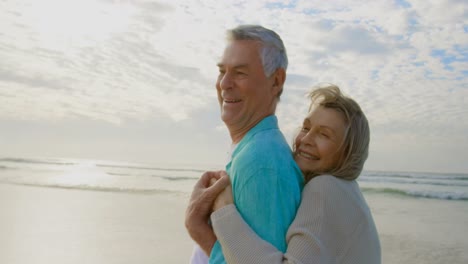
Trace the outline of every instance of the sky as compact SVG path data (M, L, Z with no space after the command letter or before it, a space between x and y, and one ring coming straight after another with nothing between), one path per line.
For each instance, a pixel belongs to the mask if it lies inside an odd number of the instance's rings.
M289 57L289 64L284 92L277 109L280 128L290 144L307 111L309 102L305 95L314 85L326 82L335 84L360 104L370 123L371 133L370 155L365 166L366 170L468 173L468 2L461 0L395 0L270 1L266 0L129 1L93 0L7 0L0 3L0 157L55 157L140 162L155 164L167 163L224 166L231 141L227 129L221 121L215 86L218 70L216 66L225 45L225 30L241 24L260 24L277 32L283 38Z

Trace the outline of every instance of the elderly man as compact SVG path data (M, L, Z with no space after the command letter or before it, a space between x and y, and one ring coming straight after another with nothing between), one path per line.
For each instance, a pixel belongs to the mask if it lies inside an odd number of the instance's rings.
M282 91L286 76L287 60L286 50L281 39L275 32L260 26L244 25L228 31L228 42L221 60L218 64L219 72L216 86L221 112L221 118L228 128L232 142L231 160L226 166L226 171L229 175L232 183L234 202L241 215L258 235L282 251L286 249L285 234L294 217L300 201L300 195L303 179L301 172L294 161L289 146L278 128L277 119L274 113ZM186 226L189 233L194 240L209 257L209 263L225 263L221 247L208 222L214 197L207 199L204 189L210 185L210 178L218 177L214 171L204 174L195 187L186 214ZM191 263L202 263L202 252L196 250Z

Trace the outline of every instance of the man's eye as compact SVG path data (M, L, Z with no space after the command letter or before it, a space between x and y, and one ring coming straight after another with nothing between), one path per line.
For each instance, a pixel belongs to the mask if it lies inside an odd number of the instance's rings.
M329 135L326 133L320 133L323 137L328 138L329 138Z
M305 132L309 131L309 128L305 127L302 127L301 131Z

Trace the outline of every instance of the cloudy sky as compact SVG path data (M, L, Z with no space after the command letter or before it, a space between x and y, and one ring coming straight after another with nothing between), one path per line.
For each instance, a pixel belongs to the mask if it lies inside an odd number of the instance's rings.
M305 95L313 85L322 82L332 82L360 103L371 124L371 148L366 170L468 172L468 6L464 0L373 0L292 1L246 0L227 1L211 0L186 1L36 0L9 0L0 2L0 157L59 157L159 163L174 163L223 165L230 142L226 129L220 119L214 84L217 74L216 64L224 46L224 30L240 24L260 24L276 31L281 35L288 51L290 65L284 93L277 112L281 128L289 142L305 115L308 104Z

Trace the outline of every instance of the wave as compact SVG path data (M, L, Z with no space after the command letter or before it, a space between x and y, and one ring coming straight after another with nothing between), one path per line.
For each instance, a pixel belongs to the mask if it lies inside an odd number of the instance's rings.
M360 189L364 192L382 193L398 195L405 196L420 198L425 198L445 200L457 200L468 201L468 194L460 193L441 192L431 191L416 191L412 190L408 191L399 189L387 188L372 188L364 187Z
M4 181L0 181L0 183L15 185L38 187L54 188L63 189L79 190L88 191L111 192L129 193L142 194L186 194L186 192L181 191L161 189L142 188L134 189L136 188L114 187L99 186L81 185L66 185L43 183L32 183L20 182Z
M453 180L468 181L468 174L450 173L434 173L428 172L424 173L420 172L394 172L372 171L364 171L361 176L375 178L382 178L389 177L394 178L417 179L421 179L444 180Z
M193 180L197 180L200 178L192 177L177 177L161 176L155 176L153 177L158 177L171 181L178 181Z
M189 169L175 168L171 168L151 167L142 167L138 166L120 165L116 165L100 164L96 164L97 167L108 168L117 168L130 169L149 170L155 170L162 171L160 170L169 171L182 171L193 172L202 173L206 171L207 170L195 169Z
M197 180L200 178L196 177L192 177L176 176L176 177L156 175L144 175L147 177L151 177L164 179L170 181L178 181L193 180ZM128 173L121 173L107 172L105 173L112 176L125 177L142 177L140 176Z
M468 175L464 174L446 173L445 174L439 173L419 173L413 172L415 173L395 172L380 172L366 171L362 173L362 176L365 176L375 178L389 177L394 178L420 179L447 180L455 180L468 181Z
M459 181L451 180L453 181L437 181L437 179L431 178L421 178L417 179L413 178L406 178L407 180L395 178L385 177L374 177L364 176L359 178L358 179L359 182L369 182L390 183L413 184L418 184L418 185L422 184L442 186L458 186L456 187L464 186L468 186L468 182L465 182L461 180Z
M115 176L132 176L136 174L126 171L114 171L111 169L145 170L150 171L182 172L201 173L207 172L207 169L187 168L160 167L147 166L120 164L116 164L96 163L91 165L104 169L107 174ZM79 165L83 163L80 161L74 161L55 159L45 159L23 158L14 158L8 157L6 158L0 158L0 170L14 169L14 168L4 164L1 164L1 162L8 163L19 163L27 165L28 164L38 164L49 165L66 166ZM18 169L22 169L24 165L17 165L20 166ZM162 177L157 175L152 176L155 177Z
M0 158L0 162L4 162L21 163L39 164L56 165L74 165L77 163L71 162L67 162L51 160L35 159L14 158L13 158Z
M132 174L124 173L115 173L105 172L109 175L116 176L132 176Z

